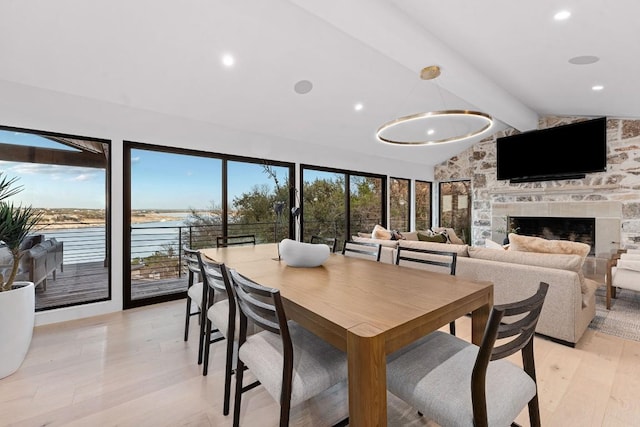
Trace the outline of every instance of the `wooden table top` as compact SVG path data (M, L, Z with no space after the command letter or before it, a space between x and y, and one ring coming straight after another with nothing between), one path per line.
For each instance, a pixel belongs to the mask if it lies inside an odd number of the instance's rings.
M287 314L298 321L297 313L304 311L303 325L313 330L339 348L346 349L346 331L351 330L364 335L373 333L385 335L387 354L436 329L447 324L451 318L459 317L469 312L469 304L474 305L475 301L493 297L491 284L473 282L445 274L333 254L322 266L313 268L299 268L287 266L285 262L277 259L277 246L273 244L206 249L200 250L205 256L220 262L263 285L279 289L285 301Z

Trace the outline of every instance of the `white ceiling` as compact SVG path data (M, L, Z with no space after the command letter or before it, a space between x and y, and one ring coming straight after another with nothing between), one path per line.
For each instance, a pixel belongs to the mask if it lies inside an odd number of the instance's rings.
M173 0L0 0L0 80L148 111L158 112L306 143L326 145L382 157L434 165L460 152L478 139L426 147L397 147L380 143L374 138L377 127L399 116L425 111L447 109L476 109L492 115L497 121L492 132L510 126L523 130L536 128L538 115L572 115L640 118L640 58L638 54L640 3L636 0L599 0L533 1L329 0ZM442 75L432 82L419 79L421 68L434 64L442 67ZM596 55L601 61L590 65L572 65L567 60L580 55ZM292 89L299 80L311 80L314 89L301 96ZM568 21L554 22L553 13L566 8L573 14ZM234 66L226 69L220 61L225 52L236 58ZM595 83L605 85L600 93L590 90ZM353 110L358 101L365 107L360 111Z

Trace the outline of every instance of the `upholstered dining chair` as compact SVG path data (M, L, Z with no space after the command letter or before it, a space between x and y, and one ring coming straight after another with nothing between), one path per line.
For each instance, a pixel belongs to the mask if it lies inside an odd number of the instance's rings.
M617 253L608 261L605 281L606 283L606 306L607 310L611 310L611 300L617 298L617 288L635 291L640 291L640 251L636 250L621 250Z
M267 288L243 276L234 270L230 270L231 282L240 312L239 345L236 374L236 382L233 426L238 427L240 423L241 401L242 393L253 387L255 382L245 387L243 383L244 367L248 367L253 375L274 399L280 403L280 426L288 426L291 408L347 380L347 361L346 354L294 322L287 320L280 293L277 289ZM250 336L246 336L249 322L265 330ZM338 425L345 425L346 420L342 420Z
M381 244L372 242L358 242L351 240L345 241L342 251L342 254L346 256L352 256L362 258L372 258L376 260L376 261L380 261L381 254L382 248Z
M443 268L451 275L456 275L457 256L457 252L447 251L441 251L410 247L399 245L397 249L395 261L397 265L410 265L416 263L435 266L437 268ZM450 328L450 334L455 335L456 333L455 321L451 321L449 326Z
M228 416L230 406L231 378L234 372L233 367L234 342L236 327L236 306L232 291L227 268L225 264L216 262L200 255L199 260L204 287L207 293L206 298L206 325L204 334L201 340L204 346L203 376L207 376L208 372L210 348L211 344L226 339L226 353L224 375L224 388L223 414Z
M314 235L310 238L310 243L315 244L325 244L330 247L330 252L333 253L335 252L337 244L337 239L334 237L325 237Z
M200 252L183 245L183 258L187 268L187 287L186 310L185 320L184 341L188 341L189 334L190 318L193 316L199 316L199 324L200 328L199 337L201 343L204 332L204 312L202 308L204 289L202 280L199 260L200 256ZM198 364L202 364L203 350L202 345L199 345ZM197 310L195 312L193 305L195 305Z
M533 346L533 337L548 287L547 283L541 282L535 294L524 300L493 307L480 347L452 335L437 330L416 343L388 356L387 375L388 390L443 427L486 426L509 426L527 405L531 426L540 426L540 419ZM521 351L523 368L507 360L500 360ZM513 316L517 316L510 324L504 321Z
M255 234L248 234L244 235L240 235L218 236L216 238L216 247L225 247L237 245L246 245L251 244L256 245L256 239Z

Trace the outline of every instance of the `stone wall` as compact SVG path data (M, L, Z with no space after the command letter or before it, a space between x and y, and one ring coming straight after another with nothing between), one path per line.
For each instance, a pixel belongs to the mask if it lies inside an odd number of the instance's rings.
M546 206L556 210L573 212L585 210L585 216L590 215L587 211L589 206L605 205L609 216L620 216L614 219L617 230L613 230L614 236L606 236L617 247L640 247L640 120L607 119L607 129L608 163L606 172L588 174L584 179L547 181L511 184L507 181L496 180L496 138L518 132L513 129L507 129L479 142L460 154L436 166L434 172L436 181L470 179L472 184L472 241L474 245L484 245L484 239L495 237L498 229L504 229L505 213L510 209L527 210L532 206ZM546 117L539 120L539 129L586 120L584 117ZM617 210L611 206L620 206Z

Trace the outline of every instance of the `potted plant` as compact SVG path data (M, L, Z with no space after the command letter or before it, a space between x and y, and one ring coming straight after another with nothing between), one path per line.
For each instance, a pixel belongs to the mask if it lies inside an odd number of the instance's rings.
M15 282L23 253L21 249L21 245L26 237L36 226L41 217L41 213L34 210L31 206L25 207L15 205L4 200L20 192L24 188L15 186L17 178L7 179L0 171L0 250L3 254L0 258L0 287L0 379L15 372L23 362L31 342L35 317L35 297L34 284L30 282Z

